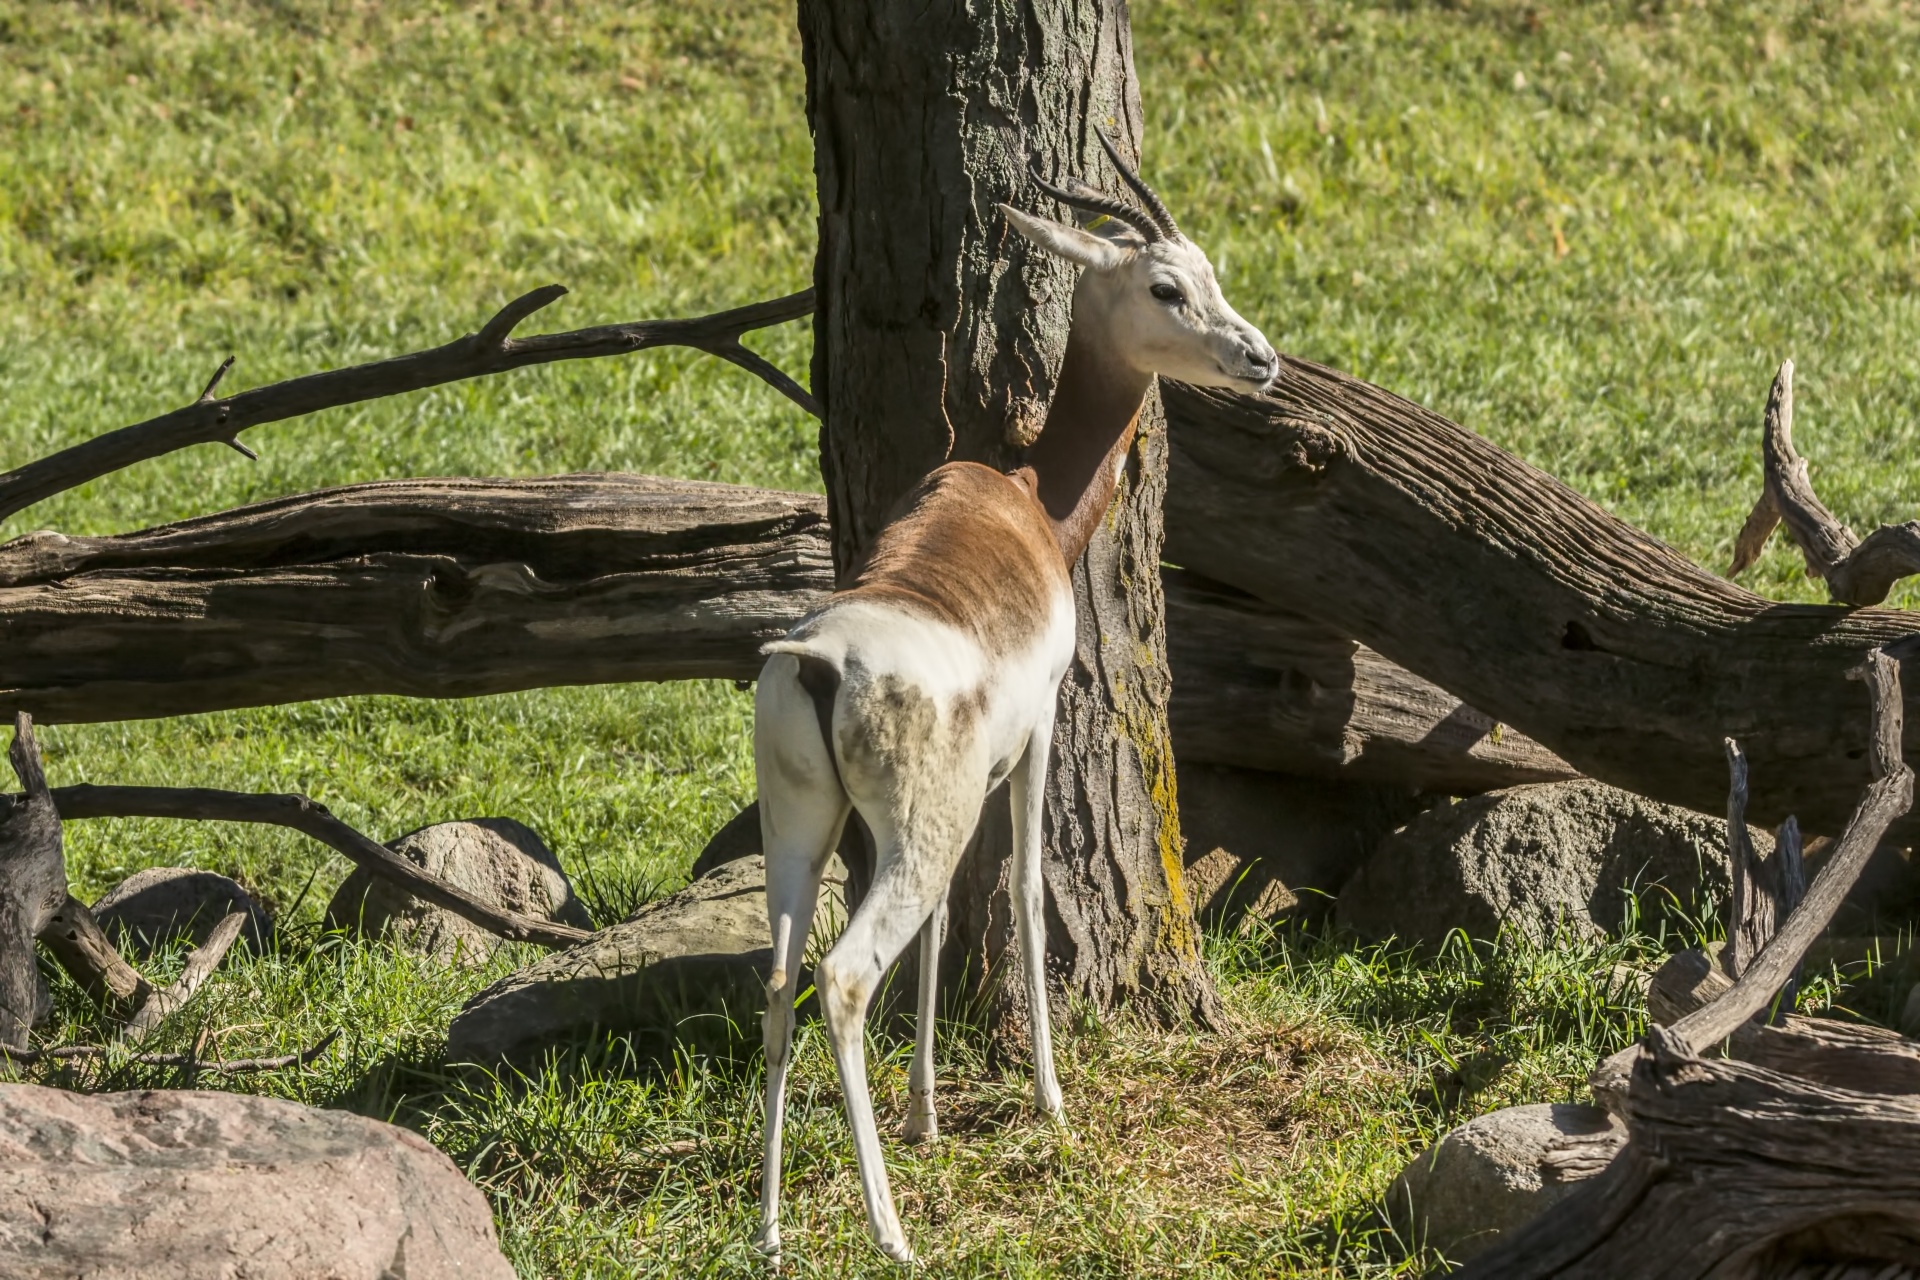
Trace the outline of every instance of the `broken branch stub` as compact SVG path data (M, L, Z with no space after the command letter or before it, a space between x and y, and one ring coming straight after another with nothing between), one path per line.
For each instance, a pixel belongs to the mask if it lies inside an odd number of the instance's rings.
M1771 387L1763 419L1763 492L1739 533L1727 577L1732 578L1756 562L1775 526L1783 524L1805 560L1807 576L1825 581L1833 601L1858 607L1882 603L1897 580L1920 572L1920 521L1878 528L1862 541L1820 501L1811 483L1808 464L1795 450L1792 439L1794 364L1784 360Z
M86 905L69 896L38 937L57 961L95 1001L142 1004L153 989L112 943Z
M1596 1097L1624 1119L1629 1141L1606 1170L1468 1265L1466 1280L1599 1280L1620 1275L1906 1277L1920 1252L1920 1095L1920 1052L1894 1033L1793 1017L1778 1029L1751 1022L1800 963L1807 945L1825 926L1889 824L1912 804L1913 774L1899 757L1902 709L1898 663L1883 650L1871 653L1859 673L1868 685L1874 721L1869 756L1874 778L1827 862L1802 899L1730 986L1697 952L1668 962L1649 993L1650 1008L1707 995L1707 1002L1600 1065L1592 1080ZM1728 742L1730 838L1740 842L1746 782L1741 752ZM1796 872L1784 861L1775 874L1781 903L1791 900ZM1728 1040L1737 1060L1699 1056ZM1781 831L1789 858L1798 858L1797 829Z
M327 409L549 362L627 354L659 346L689 346L723 358L759 376L796 404L818 418L819 404L794 380L740 343L744 333L806 317L814 311L812 290L696 318L640 321L523 338L510 336L519 322L568 292L563 286L548 284L508 303L477 332L433 349L287 380L215 400L211 395L233 358L224 363L199 398L178 410L100 436L0 475L0 519L5 519L42 500L138 462L198 444L221 442L252 456L236 437L249 428Z
M7 754L24 790L18 801L0 816L0 1047L25 1048L33 1025L46 1013L50 1000L37 966L35 941L67 898L60 818L49 792L34 736L31 717L23 711L14 716L14 737Z

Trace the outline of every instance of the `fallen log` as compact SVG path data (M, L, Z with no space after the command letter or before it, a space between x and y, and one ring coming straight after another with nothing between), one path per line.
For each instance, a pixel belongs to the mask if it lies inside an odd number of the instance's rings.
M0 546L0 708L29 708L44 720L81 721L150 717L352 694L397 693L446 698L576 683L758 675L760 644L781 634L830 589L832 579L823 500L807 495L622 474L516 480L454 479L380 482L319 491L126 535L80 539L43 531ZM1167 574L1175 744L1183 759L1465 793L1573 775L1552 753L1320 624L1189 574Z
M1163 573L1173 690L1169 720L1178 759L1316 777L1387 783L1447 794L1470 794L1531 782L1557 781L1576 776L1576 770L1544 747L1472 708L1430 683L1322 624L1188 571L1167 568Z
M1333 370L1284 356L1279 380L1260 400L1168 383L1163 387L1171 450L1165 559L1312 617L1523 732L1585 774L1641 794L1713 813L1726 801L1720 744L1736 737L1751 760L1753 815L1772 826L1794 812L1807 832L1836 834L1868 777L1864 692L1844 678L1868 652L1920 635L1920 616L1884 610L1775 603L1718 578L1539 471L1427 409ZM1918 828L1910 815L1893 827L1894 838L1911 837Z
M0 546L0 705L64 722L155 717L369 692L454 697L554 685L688 678L751 678L759 668L758 646L791 626L831 579L821 500L808 495L617 474L502 481L467 479L376 482L277 500L132 534L96 539L36 533Z

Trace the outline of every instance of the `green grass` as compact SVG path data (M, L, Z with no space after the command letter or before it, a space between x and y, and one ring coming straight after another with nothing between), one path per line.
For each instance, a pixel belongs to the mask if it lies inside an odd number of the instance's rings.
M1799 364L1800 441L1828 503L1857 527L1914 515L1920 265L1920 20L1911 4L1143 3L1134 12L1150 177L1216 261L1227 295L1284 349L1354 371L1453 416L1717 570L1758 487L1759 406L1780 358ZM532 329L706 311L800 288L811 276L812 183L794 16L781 2L380 5L314 2L27 4L0 0L0 462L10 465L183 403L231 352L230 390L447 341L526 288L556 280L574 290ZM928 1152L889 1147L907 1228L936 1275L1383 1275L1418 1267L1372 1221L1374 1201L1412 1150L1461 1116L1507 1103L1577 1096L1592 1057L1631 1038L1641 1017L1615 966L1651 960L1656 941L1540 950L1509 942L1423 958L1297 933L1208 943L1235 1029L1202 1037L1071 1017L1060 1039L1072 1134L1033 1124L1019 1069L988 1061L977 1035L951 1028L944 1140ZM205 1032L225 1055L289 1050L343 1026L344 1039L314 1070L232 1082L416 1125L493 1195L506 1245L525 1275L759 1275L745 1248L757 1175L757 1062L619 1043L588 1047L523 1079L444 1064L444 1027L462 999L509 965L453 975L317 932L320 909L348 867L298 837L245 827L101 821L71 828L70 871L86 897L150 863L198 864L237 875L281 912L283 950L233 962L163 1040L177 1047ZM54 728L46 734L52 779L307 790L382 839L428 821L500 813L534 825L605 914L679 881L704 836L751 795L747 697L722 684L560 690L444 704L374 697L148 723ZM817 489L815 424L733 367L685 351L520 372L254 430L258 463L210 446L141 464L29 510L0 529L108 533L328 484L394 476L620 469ZM875 1274L828 1058L810 1030L799 1045L787 1234L801 1275ZM1890 1019L1911 964L1812 982L1808 999ZM900 1115L906 1050L890 1033L874 1041L883 1114ZM1749 577L1780 599L1818 598L1779 545ZM179 1082L172 1074L108 1063L63 1077L92 1088ZM784 368L804 374L810 335L797 324L752 339ZM64 986L50 1040L96 1034L80 994Z

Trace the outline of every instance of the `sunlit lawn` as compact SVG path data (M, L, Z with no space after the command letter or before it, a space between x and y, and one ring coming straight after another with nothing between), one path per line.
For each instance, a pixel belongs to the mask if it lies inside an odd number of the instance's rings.
M1146 3L1133 9L1151 178L1215 260L1228 296L1286 350L1352 370L1462 421L1718 570L1758 486L1758 411L1778 360L1797 360L1800 441L1828 503L1858 526L1915 514L1916 324L1920 23L1911 6ZM531 329L701 312L802 288L811 276L812 179L794 15L783 4L339 5L0 4L0 462L8 466L185 402L230 352L229 390L447 341L526 288L557 280L573 290ZM1408 1264L1370 1217L1388 1178L1425 1137L1478 1109L1575 1095L1592 1055L1631 1036L1638 1013L1612 985L1615 962L1650 958L1646 945L1541 953L1512 945L1430 961L1297 935L1212 943L1211 959L1238 1025L1223 1036L1169 1033L1072 1016L1061 1038L1072 1135L1034 1124L1017 1068L987 1062L971 1034L952 1035L947 1137L929 1153L891 1147L904 1218L932 1273L959 1275L1376 1274ZM508 1248L526 1275L759 1274L744 1245L757 1177L757 1062L616 1042L520 1080L443 1064L446 1021L491 974L444 976L382 949L317 935L318 913L347 866L301 839L247 827L75 823L68 864L83 897L150 863L191 863L235 874L283 914L284 952L231 965L175 1040L210 1026L226 1054L292 1047L338 1025L348 1034L319 1069L250 1084L419 1126L491 1191ZM751 797L748 696L720 683L562 690L442 704L378 698L47 732L52 779L307 790L382 839L429 821L499 813L541 830L605 916L680 881L704 836ZM817 489L815 424L733 367L680 350L520 372L254 430L259 462L205 446L111 475L18 516L3 531L113 532L329 484L394 476L618 469ZM810 1035L800 1048L788 1233L799 1274L873 1273L828 1057ZM1749 583L1780 598L1815 599L1790 550L1774 548ZM757 335L757 348L804 377L810 334L799 324ZM897 1115L906 1059L891 1032L876 1041L883 1105ZM65 988L55 1037L91 1034L83 1000ZM164 1078L109 1070L94 1087Z

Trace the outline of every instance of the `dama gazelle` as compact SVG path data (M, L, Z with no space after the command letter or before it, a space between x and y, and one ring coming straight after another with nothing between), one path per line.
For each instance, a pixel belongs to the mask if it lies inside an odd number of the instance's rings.
M1014 833L1011 875L1017 936L1031 1018L1035 1104L1053 1118L1063 1110L1052 1062L1045 979L1041 842L1043 793L1058 688L1075 649L1071 570L1111 503L1155 375L1247 391L1264 390L1278 369L1272 347L1224 301L1209 262L1101 133L1106 151L1139 206L1072 181L1066 190L1035 176L1036 186L1067 206L1108 218L1096 231L1001 207L1010 224L1037 247L1081 266L1064 360L1044 427L1020 468L1008 474L968 461L942 465L906 497L846 586L774 644L757 686L754 741L774 959L764 1026L767 1063L761 1249L777 1256L783 1107L796 986L825 862L852 808L867 822L877 855L870 889L813 975L852 1127L870 1229L881 1250L901 1262L912 1258L897 1218L875 1126L864 1061L864 1020L883 973L918 932L923 950L906 1137L921 1140L935 1134L933 1045L937 963L950 880L991 788L1009 781Z

